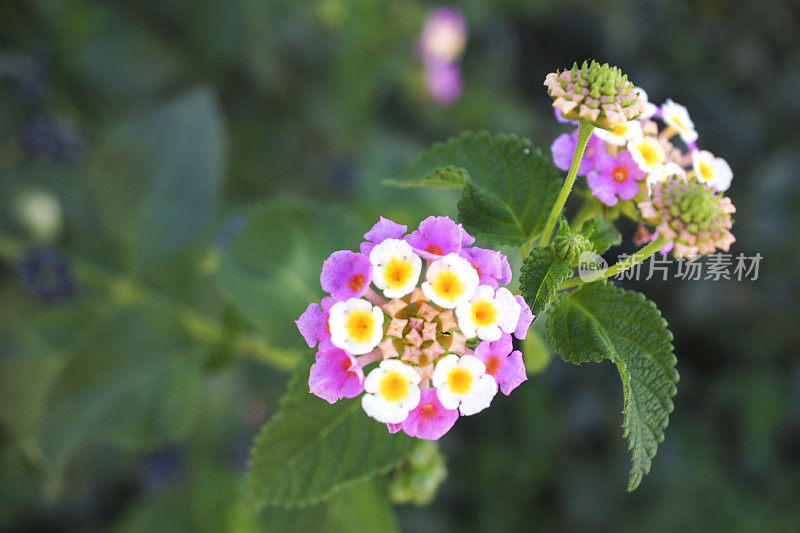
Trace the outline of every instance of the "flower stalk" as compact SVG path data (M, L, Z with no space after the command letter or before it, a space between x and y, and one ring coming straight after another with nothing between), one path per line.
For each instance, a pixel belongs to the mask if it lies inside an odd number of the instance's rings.
M540 246L545 246L550 242L554 228L560 214L573 187L586 145L594 129L594 124L584 120L579 120L578 127L578 136L575 150L567 176L560 192L547 220L546 224L539 241Z
M572 278L563 282L559 288L565 289L611 277L623 272L644 261L665 246L670 242L666 239L659 237L631 256L619 262L602 272L598 274L597 278L590 281L585 281L579 278Z

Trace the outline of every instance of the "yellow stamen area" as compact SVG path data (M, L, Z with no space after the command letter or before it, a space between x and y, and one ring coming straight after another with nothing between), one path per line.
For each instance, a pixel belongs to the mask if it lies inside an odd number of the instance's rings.
M639 152L646 165L650 167L660 164L664 161L664 153L657 141L653 140L646 140L638 145Z
M699 161L698 166L700 178L706 181L710 180L713 176L713 172L711 166L705 161Z
M402 287L408 282L412 272L412 263L401 259L393 258L386 264L384 271L384 278L388 288L394 289Z
M479 301L472 305L472 316L473 320L477 326L490 326L496 321L497 315L497 311L495 307L491 302L485 301Z
M354 341L358 343L362 343L367 341L371 338L375 324L375 320L371 313L365 311L357 310L349 314L345 322L345 328L349 337Z
M463 294L464 290L463 284L459 278L455 273L448 271L441 271L431 285L431 287L436 294L441 297L448 300L455 300Z
M617 136L624 137L627 132L628 128L628 124L615 124L613 128L612 133Z
M388 371L383 377L379 383L378 390L383 399L389 402L396 402L401 400L407 396L409 392L409 380L397 371Z
M450 372L447 378L447 384L451 391L456 394L463 394L469 391L473 380L472 375L465 369L458 367L454 367Z
M682 131L686 131L688 129L687 128L680 119L673 115L671 118L671 120L678 129Z

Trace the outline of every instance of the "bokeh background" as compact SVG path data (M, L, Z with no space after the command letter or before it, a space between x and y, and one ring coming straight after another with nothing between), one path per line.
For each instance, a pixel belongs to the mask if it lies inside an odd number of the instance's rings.
M331 208L353 233L342 237L352 246L381 213L409 225L430 214L455 214L453 193L389 189L381 183L402 171L421 149L466 129L518 133L545 149L566 126L556 123L541 83L546 73L585 58L605 59L621 67L657 104L669 98L688 106L704 147L728 160L735 174L729 194L737 207L734 252L763 255L758 281L624 282L656 301L672 328L681 379L670 424L650 474L634 494L625 493L628 459L621 433L622 392L613 364L572 366L532 345L529 381L480 415L463 420L441 443L449 474L431 505L395 508L402 531L800 531L800 241L800 10L793 0L679 1L468 0L458 4L469 22L469 40L461 64L463 95L450 105L436 104L427 92L414 46L426 13L438 5L417 0L185 1L4 0L0 4L0 529L7 531L277 531L268 512L256 517L241 503L241 485L252 437L277 407L294 356L309 356L290 322L306 304L291 294L264 303L264 321L256 325L236 307L218 273L231 241L245 229L247 210L266 202L291 214ZM332 250L292 229L306 222L285 217L267 255L284 258L281 270L312 269ZM623 226L623 251L631 251L633 227Z

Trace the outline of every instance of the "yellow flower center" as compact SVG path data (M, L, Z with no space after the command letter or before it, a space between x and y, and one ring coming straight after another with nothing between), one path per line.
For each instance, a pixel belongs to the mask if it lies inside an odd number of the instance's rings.
M435 293L439 296L450 301L456 299L462 295L464 291L463 283L455 273L448 271L442 271L437 276L431 286Z
M372 335L373 329L375 325L375 320L371 313L357 309L349 314L345 322L345 328L349 337L354 341L358 343L362 343L368 341Z
M479 301L472 305L472 312L473 320L477 326L490 326L495 322L497 315L497 311L495 307L491 302L485 301Z
M672 121L677 128L682 131L686 131L687 129L686 125L676 116L672 115Z
M639 144L639 152L646 165L650 167L660 164L664 161L664 152L660 145L654 139L648 139Z
M384 278L388 287L392 289L403 287L408 281L412 273L412 267L411 263L397 258L392 258L387 264L384 270Z
M378 390L383 399L389 402L396 402L401 400L407 396L409 392L409 381L400 373L396 371L388 371L380 381Z
M617 136L624 137L627 132L628 128L627 124L615 124L613 128L612 133Z
M458 394L463 394L470 390L473 379L471 374L465 369L458 367L454 367L449 374L447 380L448 386L453 393Z
M701 161L698 163L698 167L700 178L706 181L710 180L713 176L713 172L711 166L705 161Z

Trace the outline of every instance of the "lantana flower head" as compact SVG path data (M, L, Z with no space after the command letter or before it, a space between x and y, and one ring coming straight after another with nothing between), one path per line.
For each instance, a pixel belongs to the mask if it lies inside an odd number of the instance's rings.
M602 86L612 92L619 86L621 91L627 90L627 82L619 85L620 73L614 68L610 74L600 74L610 67L584 64L579 69L576 65L569 71L549 74L544 82L555 105L558 122L589 121L600 127L593 129L576 175L586 177L590 192L603 203L610 206L622 201L639 201L639 181L646 179L646 193L652 200L638 203L640 219L658 226L652 233L641 225L634 242L642 244L660 237L670 240L661 250L662 254L671 251L679 258L708 253L717 248L725 250L734 239L730 232L730 214L733 207L728 199L709 200L717 192L725 192L730 186L733 174L726 160L698 148L698 134L687 108L669 99L659 107L651 103L645 90L640 87L631 88L639 96L634 106L642 112L635 117L629 112L624 118L612 110L613 124L599 124L592 91ZM570 167L577 142L577 129L570 134L565 133L556 138L551 147L554 165L565 172ZM665 193L682 195L681 207L662 205ZM689 202L688 197L698 199L708 212L703 217ZM607 81L615 76L618 81L610 85ZM711 215L718 207L722 214Z
M618 68L592 61L591 63L585 62L579 67L576 62L570 70L547 74L544 84L548 89L548 94L554 99L553 106L561 111L564 118L575 120L583 119L603 129L612 129L614 125L638 118L644 110L644 101L640 100L634 87Z
M717 249L728 251L735 238L730 231L733 221L731 216L736 210L729 198L723 196L693 177L688 180L670 176L666 181L655 183L650 200L638 204L643 220L655 226L659 236L674 243L673 254L676 258L686 257L690 258L712 253Z
M499 251L471 246L475 239L448 217L429 217L407 235L407 227L383 218L367 233L358 253L347 251L334 252L324 265L321 281L333 295L310 305L296 322L309 347L320 346L309 376L309 391L329 402L360 396L366 414L387 425L390 432L402 431L411 436L435 441L452 428L459 416L472 415L488 407L499 388L507 394L526 379L520 351L512 351L512 336L523 340L534 316L522 297L511 294L505 286L512 281L508 259ZM355 289L348 285L355 275L362 275L366 286Z

